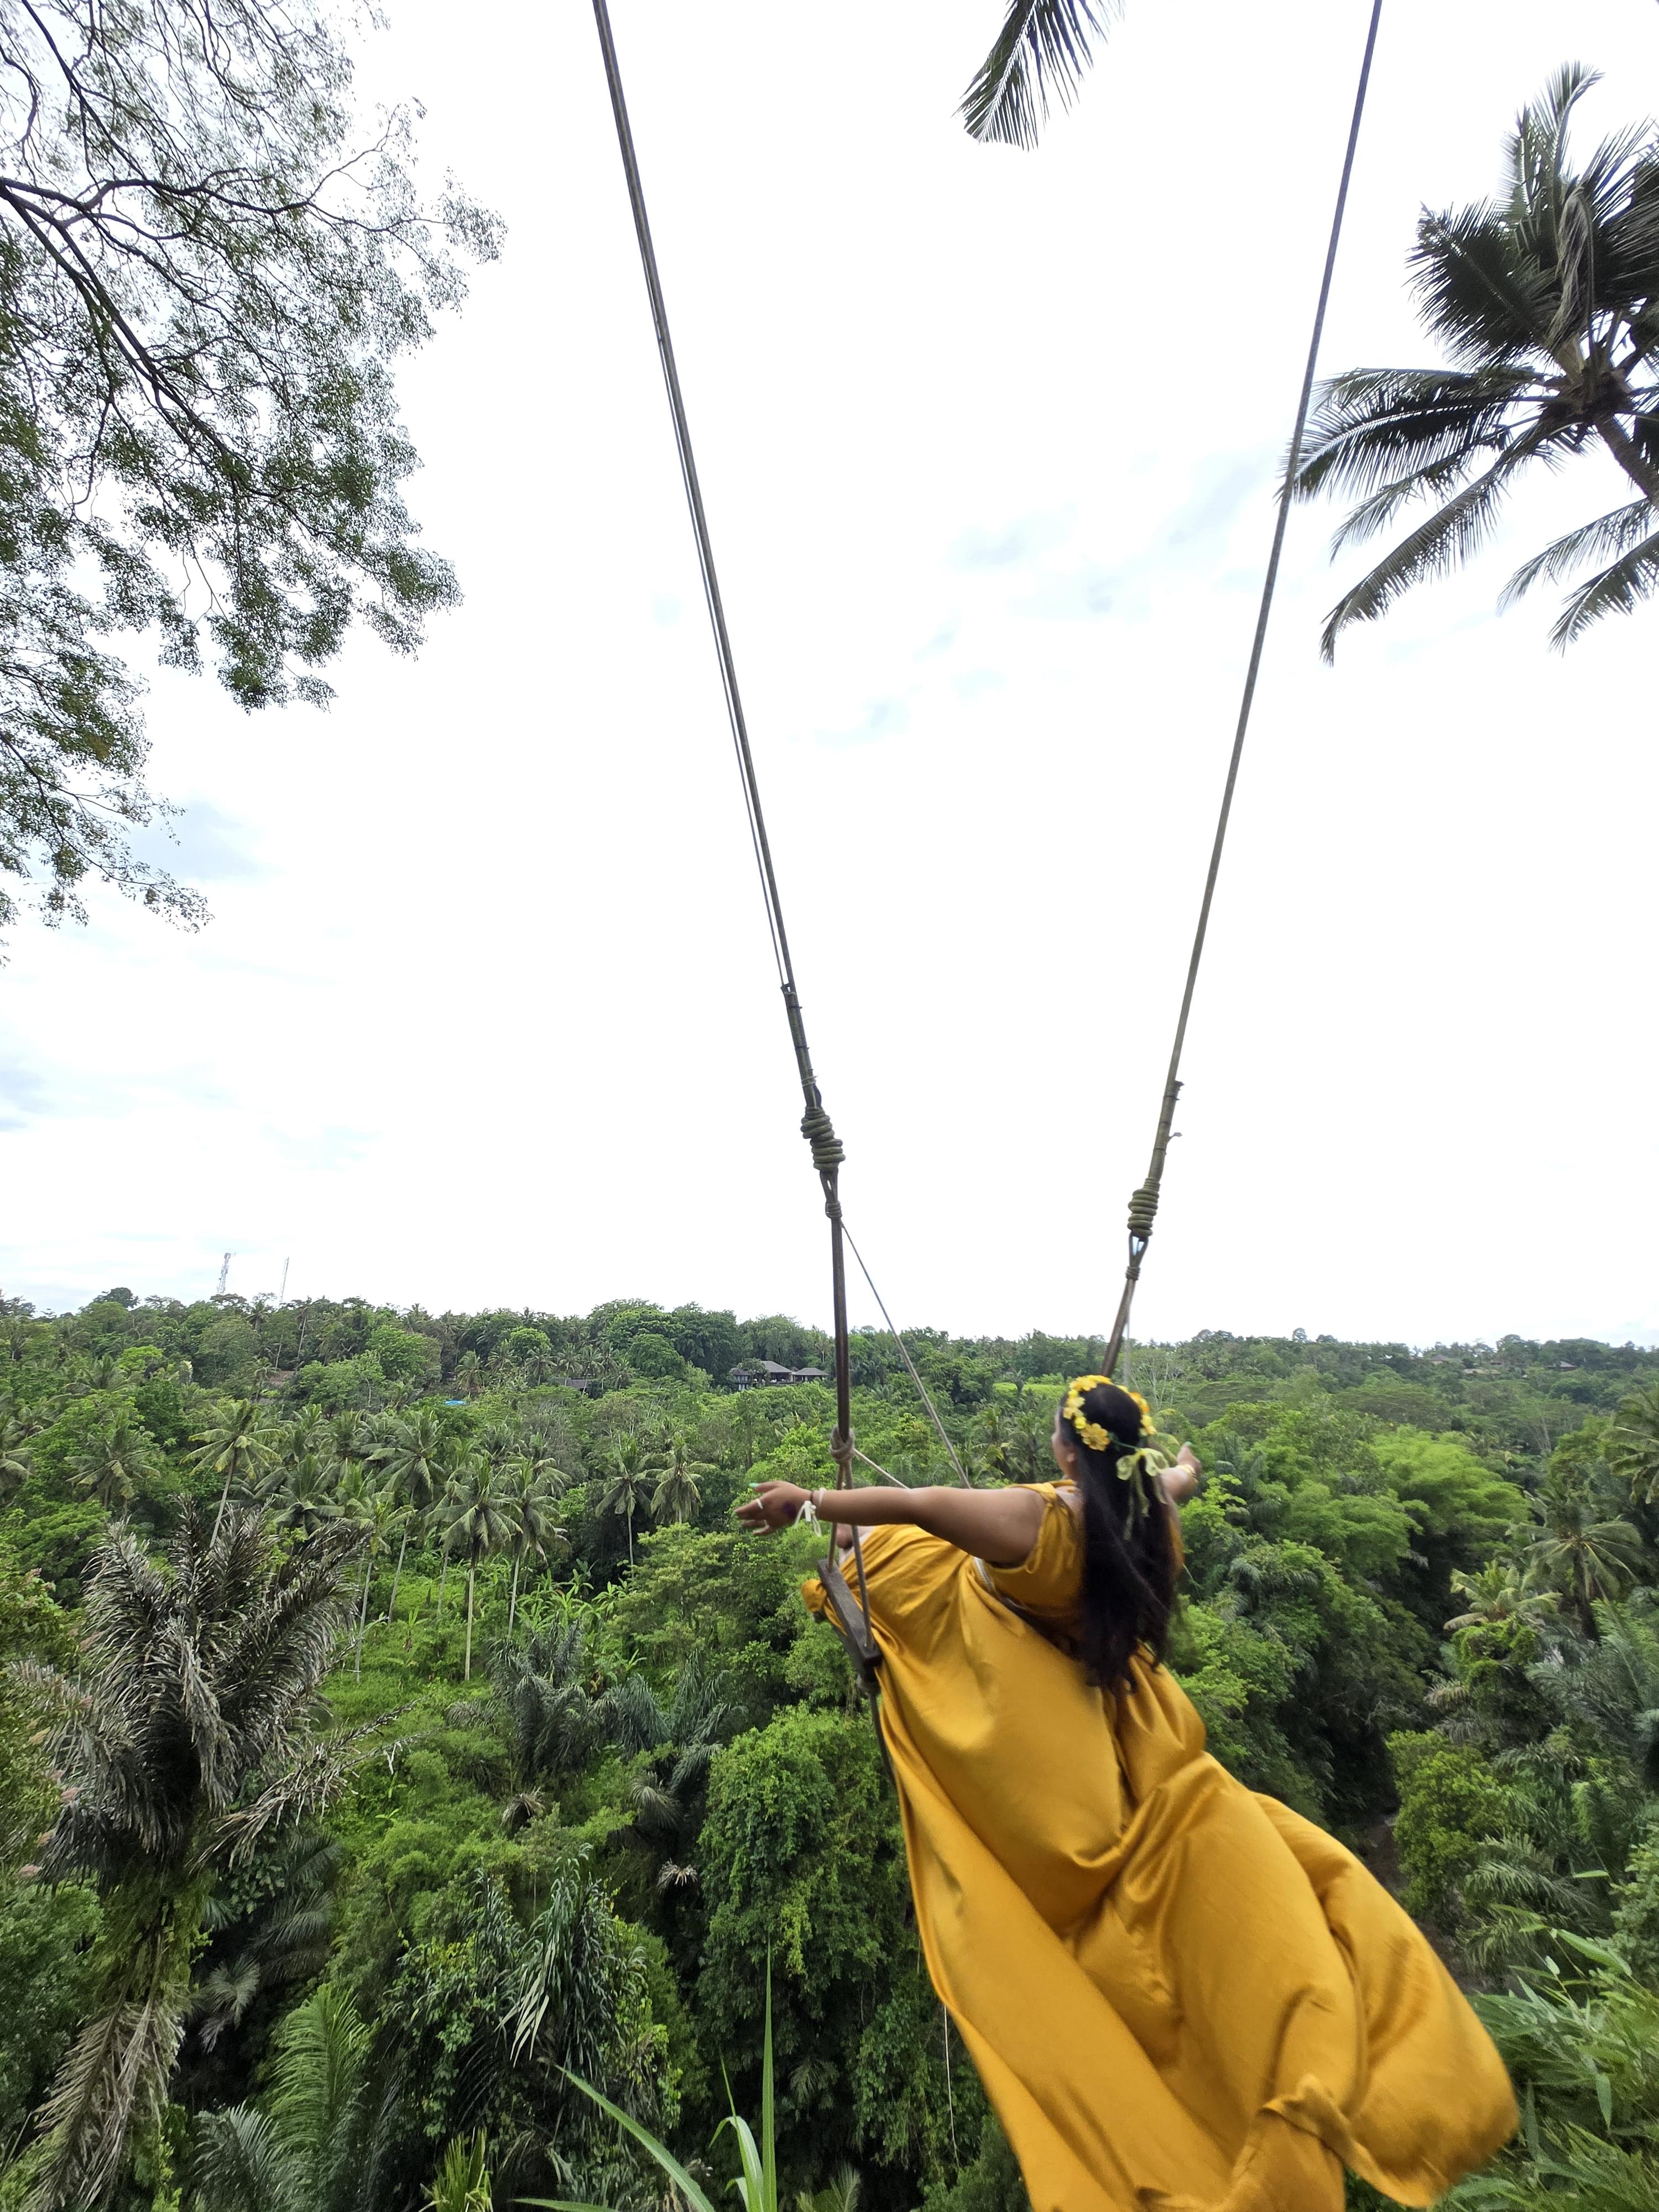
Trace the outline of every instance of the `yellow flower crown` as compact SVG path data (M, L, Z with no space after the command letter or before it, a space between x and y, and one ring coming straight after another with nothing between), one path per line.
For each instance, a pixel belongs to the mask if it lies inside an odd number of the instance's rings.
M1068 1421L1082 1441L1091 1448L1103 1452L1121 1445L1122 1442L1103 1425L1088 1419L1083 1413L1083 1401L1090 1391L1099 1385L1118 1388L1109 1376L1092 1375L1075 1378L1069 1386L1062 1407L1063 1417ZM1149 1404L1141 1395L1130 1389L1124 1392L1140 1410L1142 1437L1154 1434L1155 1424Z

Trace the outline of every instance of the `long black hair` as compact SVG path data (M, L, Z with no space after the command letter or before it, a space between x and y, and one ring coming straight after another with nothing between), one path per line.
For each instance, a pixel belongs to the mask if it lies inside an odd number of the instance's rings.
M1128 1686L1130 1659L1143 1647L1162 1662L1169 1638L1179 1565L1170 1511L1147 1471L1124 1468L1124 1462L1142 1443L1143 1410L1134 1397L1109 1382L1096 1382L1084 1395L1079 1410L1083 1420L1107 1432L1110 1440L1103 1449L1089 1443L1061 1411L1060 1431L1076 1453L1076 1479L1082 1499L1085 1555L1080 1613L1081 1656L1091 1680L1104 1691Z

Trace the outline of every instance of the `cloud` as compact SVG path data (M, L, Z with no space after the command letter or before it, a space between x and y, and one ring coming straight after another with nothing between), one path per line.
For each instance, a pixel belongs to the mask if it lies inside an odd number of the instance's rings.
M678 623L684 612L683 602L675 595L665 593L659 593L653 598L652 610L653 621L660 627L672 627Z
M823 746L841 748L874 743L888 736L900 733L908 726L909 712L908 702L902 698L890 697L874 700L868 703L860 720L849 729L820 732L818 741Z
M218 883L259 878L270 872L246 849L246 827L204 799L190 800L177 817L161 818L133 836L134 854L145 863L193 883Z
M965 699L973 699L988 691L1002 688L1007 679L1000 671L987 668L979 668L965 672L954 679L954 688L957 695Z
M1012 567L1025 562L1063 543L1073 527L1075 511L1069 507L1054 513L1033 514L1012 520L996 530L970 529L957 540L950 555L954 566L971 571Z
M1113 606L1113 580L1109 573L1091 560L1085 559L1069 571L1042 574L1030 596L1012 604L1012 613L1043 619L1067 621L1091 620L1109 613Z
M305 1170L322 1171L358 1164L374 1142L374 1133L338 1126L323 1126L308 1132L290 1132L267 1126L263 1133L272 1150L293 1164Z
M0 1131L23 1129L33 1120L51 1112L55 1102L55 1095L35 1073L13 1060L0 1063Z
M1269 492L1274 478L1272 454L1262 447L1248 455L1216 457L1199 470L1194 492L1176 514L1164 541L1170 549L1186 547L1200 538L1224 531L1252 499L1261 500L1265 514L1271 515Z

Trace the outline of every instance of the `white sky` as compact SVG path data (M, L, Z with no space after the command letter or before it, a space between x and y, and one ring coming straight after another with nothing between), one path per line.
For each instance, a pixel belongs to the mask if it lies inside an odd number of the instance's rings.
M1125 1198L1143 1169L1246 648L1366 12L1363 0L1132 0L1074 111L1033 156L972 146L951 112L997 15L993 0L849 0L836 9L614 0L617 30L820 1078L846 1144L848 1213L897 1317L964 1330L1104 1328L1116 1298ZM158 675L150 696L155 787L191 803L177 865L208 890L216 920L190 939L100 896L88 930L17 930L0 984L0 1284L52 1307L111 1285L201 1296L232 1249L231 1287L381 1298L574 1310L622 1294L825 1317L827 1260L588 8L517 9L465 45L437 0L398 0L365 82L424 99L427 172L453 168L509 222L507 252L403 380L423 469L412 499L467 593L410 665L361 640L335 671L336 705L248 721L211 683ZM1188 1050L1187 1099L1137 1317L1147 1334L1218 1327L1399 1337L1659 1334L1650 956L1656 763L1651 611L1550 654L1551 598L1498 619L1503 579L1543 537L1623 497L1595 456L1518 504L1505 538L1474 568L1317 661L1333 509L1297 514ZM1403 285L1416 210L1491 191L1512 112L1570 56L1605 70L1580 143L1655 104L1659 10L1640 0L1389 0L1322 366L1425 360Z

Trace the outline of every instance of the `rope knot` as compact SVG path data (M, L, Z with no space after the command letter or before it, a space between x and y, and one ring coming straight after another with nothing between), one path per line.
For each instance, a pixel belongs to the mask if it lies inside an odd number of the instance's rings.
M1128 1213L1128 1229L1130 1235L1144 1241L1151 1237L1159 1200L1159 1188L1157 1182L1149 1181L1136 1189L1130 1200Z
M836 1135L828 1112L820 1106L808 1109L801 1119L801 1133L811 1146L813 1166L822 1175L831 1173L839 1168L845 1158L844 1149Z

